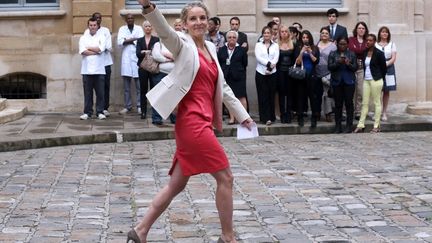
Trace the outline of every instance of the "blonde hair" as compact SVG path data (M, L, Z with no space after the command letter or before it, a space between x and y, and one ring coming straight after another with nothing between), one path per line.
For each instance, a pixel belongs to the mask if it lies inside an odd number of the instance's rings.
M289 30L289 27L285 25L281 24L279 28L278 35L279 35L278 38L278 44L280 45L284 43L288 44L289 48L293 48L294 47L294 43L291 37L291 34ZM282 29L286 29L288 31L288 35L289 35L287 39L288 40L283 40L281 36L281 33L280 33Z
M182 19L178 18L176 18L173 23L174 25L177 24L182 24Z
M187 18L187 17L190 10L195 7L199 7L203 9L206 12L207 20L209 15L209 11L206 5L203 3L199 1L194 1L196 2L191 2L186 4L181 11L180 18L185 25Z
M144 20L146 21L143 21L142 25L143 27L147 25L153 26L152 25L148 20Z

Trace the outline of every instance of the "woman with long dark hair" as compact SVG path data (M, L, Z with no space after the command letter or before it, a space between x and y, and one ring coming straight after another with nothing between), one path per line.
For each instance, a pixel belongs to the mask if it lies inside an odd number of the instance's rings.
M297 112L299 121L298 119L299 126L303 126L304 123L302 115L303 110L305 110L303 106L304 102L303 103L304 96L308 96L311 107L312 112L311 117L311 128L315 128L317 125L317 120L319 119L321 110L321 100L323 89L321 80L317 78L316 73L316 66L319 62L320 57L320 53L319 48L315 44L311 32L305 29L301 34L300 46L299 47L299 52L296 59L296 66L302 66L306 71L306 76L304 80L297 80L297 83L302 82L299 86L305 89L304 93L300 88L300 92L297 102L298 108Z

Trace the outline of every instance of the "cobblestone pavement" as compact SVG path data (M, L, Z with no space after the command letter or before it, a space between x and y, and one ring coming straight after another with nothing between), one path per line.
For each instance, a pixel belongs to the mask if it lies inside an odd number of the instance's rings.
M297 135L260 137L254 140L238 141L233 138L220 138L229 157L235 177L235 207L234 216L237 237L242 242L432 242L432 132L328 135ZM144 213L154 195L169 178L167 174L175 147L174 140L110 144L81 145L0 153L0 242L124 242L126 233ZM151 231L150 242L214 242L221 232L214 203L215 182L209 174L192 177L185 191L176 198Z

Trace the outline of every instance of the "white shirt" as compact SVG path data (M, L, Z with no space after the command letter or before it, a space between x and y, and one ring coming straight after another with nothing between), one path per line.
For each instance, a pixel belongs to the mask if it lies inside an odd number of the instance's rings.
M118 34L117 41L118 46L122 48L121 76L125 76L129 77L138 78L138 68L137 63L138 59L136 55L136 45L137 41L133 41L135 43L124 46L123 44L126 39L135 38L140 38L144 36L144 32L141 26L135 24L132 33L129 29L127 25L125 25L119 28Z
M266 75L267 65L268 62L275 64L278 62L279 56L279 45L276 43L272 42L270 46L268 51L267 52L267 48L263 42L257 42L255 46L255 54L257 61L256 71L263 75ZM273 68L270 74L272 74L276 72L276 68L277 67Z
M393 53L397 52L396 45L395 46L394 42L390 42L385 46L383 47L377 43L375 43L375 47L381 51L384 52L385 57L387 61L390 59L391 59Z
M98 30L96 34L101 35L105 38L105 50L102 54L104 58L105 62L105 66L108 66L113 64L113 61L111 53L112 53L112 41L111 34L110 30L106 27L101 26ZM84 34L89 33L89 30L87 28L84 33Z
M366 57L365 62L365 72L364 79L367 80L373 80L373 76L372 76L370 67L371 57Z
M164 56L164 54L166 54L170 53L168 49L160 42L156 42L153 47L152 51L152 55L154 60L160 63L159 66L160 73L161 72L167 74L174 68L174 62Z
M104 58L102 54L105 50L105 38L101 35L96 34L92 35L88 32L87 34L83 34L80 38L79 43L79 54L81 54L89 48L92 47L99 47L101 52L97 55L90 55L88 56L82 55L81 74L86 75L105 74L105 62Z

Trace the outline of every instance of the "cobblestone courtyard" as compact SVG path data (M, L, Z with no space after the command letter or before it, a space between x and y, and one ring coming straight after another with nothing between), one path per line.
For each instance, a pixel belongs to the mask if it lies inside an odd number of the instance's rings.
M242 242L432 242L432 132L370 134L266 136L253 140L238 141L233 138L220 138L229 157L235 177L235 208L234 217L237 237ZM137 221L145 211L154 195L170 179L167 175L175 147L174 140L110 144L81 145L0 153L0 242L125 242L126 233ZM155 225L149 238L150 242L214 242L220 234L218 218L214 203L215 181L208 174L192 177L186 190L179 195Z

